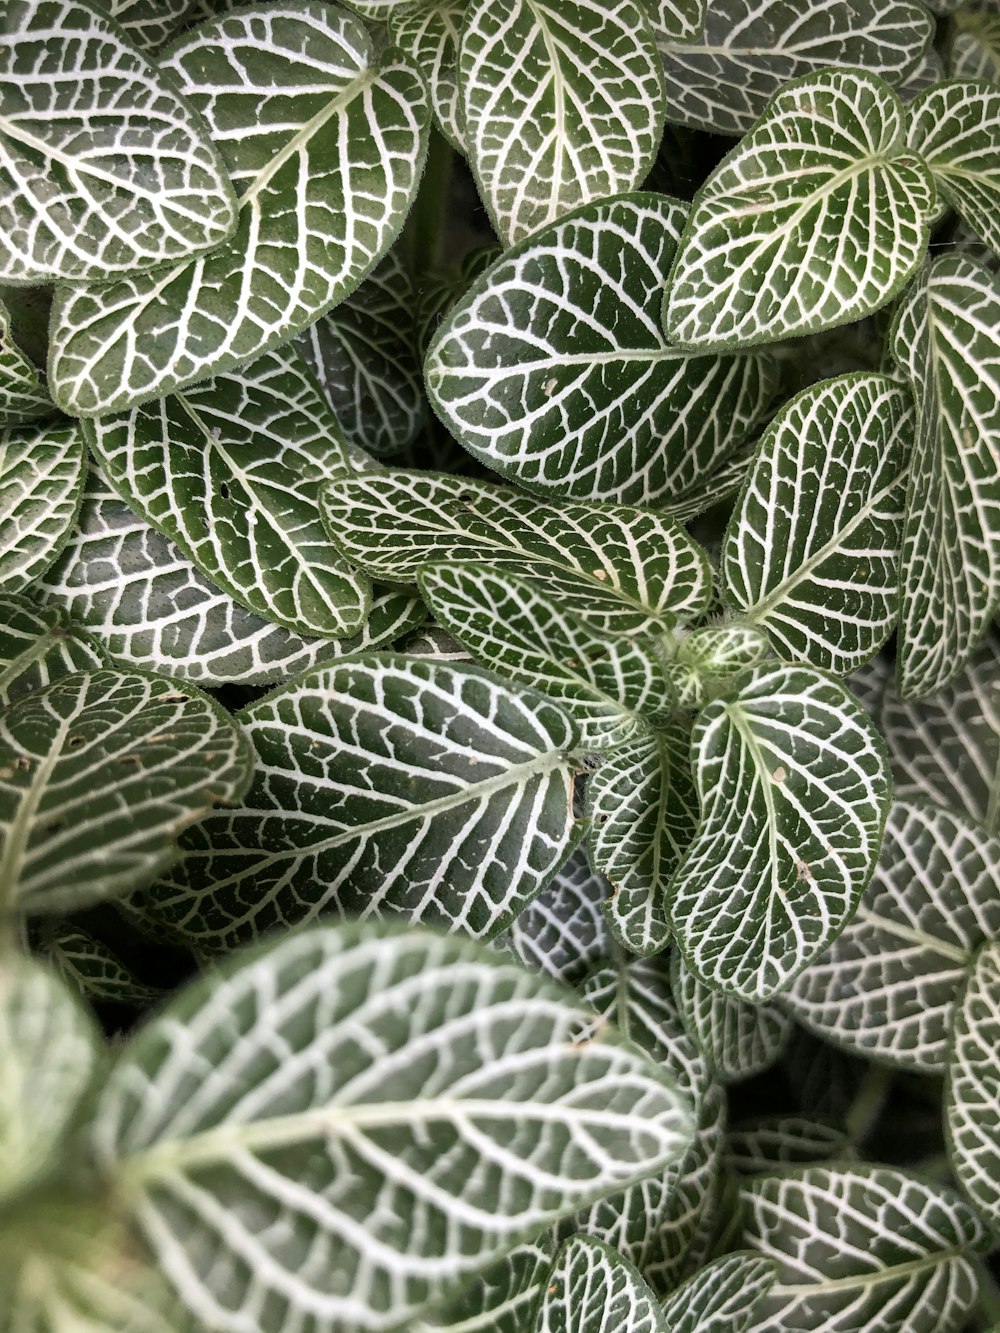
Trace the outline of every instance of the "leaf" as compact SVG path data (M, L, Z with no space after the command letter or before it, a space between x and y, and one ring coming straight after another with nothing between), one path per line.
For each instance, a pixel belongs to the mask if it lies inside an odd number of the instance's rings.
M27 1189L61 1162L64 1141L82 1100L95 1075L98 1061L98 1035L92 1020L60 981L39 963L7 951L0 965L0 1201L5 1201Z
M888 1168L859 1166L846 1169L815 1167L753 1179L742 1187L747 1244L778 1263L778 1280L759 1305L753 1329L760 1332L782 1328L810 1331L836 1327L839 1333L865 1333L874 1326L884 1333L957 1333L976 1298L976 1280L965 1253L984 1244L984 1232L969 1208L956 1194Z
M507 572L543 581L550 596L569 601L575 613L606 634L654 633L672 625L676 616L695 616L707 606L711 586L708 561L696 543L673 521L628 506L543 501L491 483L460 476L387 469L374 477L338 478L322 491L321 508L332 537L347 559L387 582L413 583L424 563L490 560L496 573Z
M645 6L658 48L662 51L665 41L691 41L698 37L706 18L707 0L645 0Z
M944 1071L956 997L972 957L984 940L1000 934L1000 845L971 821L931 806L897 800L892 805L875 874L854 916L830 948L799 977L783 1000L796 1018L825 1038L847 1049L890 1064L935 1073Z
M804 6L794 0L712 0L706 7L704 25L693 42L684 36L657 36L665 71L668 120L720 134L744 135L764 112L769 99L789 80L811 75L834 65L863 70L897 84L915 66L933 39L934 27L922 5L906 0L882 0L878 3L859 3L855 0L825 0L821 6Z
M347 444L306 365L292 349L284 348L262 355L245 368L136 409L84 424L84 435L105 476L126 503L179 547L206 577L260 617L306 636L340 638L356 633L364 624L371 600L371 581L345 564L326 535L318 510L317 486L327 479L370 463Z
M194 6L192 0L98 0L96 6L113 18L139 50L146 52L156 52L182 28Z
M964 7L953 16L952 21L956 27L950 49L948 65L950 75L955 78L985 80L995 82L1000 81L1000 15L974 12Z
M218 802L236 802L249 784L252 760L249 744L219 704L204 696L181 690L167 678L104 669L73 673L19 700L0 716L0 828L4 833L0 862L0 883L3 887L2 914L61 912L130 890L170 864L177 856L176 837L185 826L205 816Z
M85 453L78 429L73 424L54 424L46 426L23 426L0 431L0 525L5 537L0 553L0 587L9 594L21 591L37 579L54 561L69 538L79 508L84 475Z
M503 1259L491 1265L466 1286L458 1297L426 1322L417 1322L413 1333L522 1333L530 1324L542 1288L552 1264L555 1246L547 1233L536 1241L520 1245Z
M673 951L671 958L671 989L684 1026L706 1056L720 1081L727 1084L749 1078L770 1068L781 1055L790 1033L791 1022L778 1007L773 1005L750 1005L738 999L713 991L686 966L679 952Z
M419 575L420 594L437 620L481 662L497 675L540 692L564 710L579 727L582 749L611 749L648 730L646 718L663 710L666 685L662 668L652 649L631 641L602 635L545 595L538 586L509 572L493 575L492 566L485 563L426 564Z
M1000 153L1000 88L987 82L957 81L936 84L923 93L911 106L908 141L930 167L941 195L994 250L1000 252L1000 223L996 220L1000 206L1000 167L996 164Z
M19 346L12 333L10 312L6 304L0 299L0 426L17 426L51 414L55 411L50 397L44 386L39 372L30 358Z
M909 446L916 425L909 393L884 375L858 374L840 376L810 387L787 403L766 431L727 529L721 560L725 595L740 620L765 629L779 655L843 675L852 672L874 655L890 635L897 615L898 558L905 498Z
M566 1242L559 1251L543 1289L534 1327L537 1333L670 1333L654 1295L633 1265L610 1247L590 1237L576 1236Z
M242 808L193 828L184 840L185 862L144 898L144 907L167 928L206 949L227 949L258 936L272 925L313 920L319 915L401 917L480 937L497 934L544 888L572 849L577 836L571 806L576 731L567 717L538 695L512 691L480 668L389 654L353 656L295 681L247 708L239 717L257 752L256 777Z
M50 383L57 404L75 416L93 417L135 406L239 366L289 339L354 290L395 239L415 192L424 153L429 112L420 71L397 53L378 65L372 41L360 20L316 0L284 0L263 10L236 10L204 25L172 47L163 65L192 105L204 116L223 153L240 201L236 234L205 257L148 275L135 274L90 290L59 289L53 303Z
M852 323L884 306L916 271L924 257L935 204L934 183L928 170L905 143L905 110L894 92L878 78L863 72L832 69L788 83L772 98L763 117L697 192L668 281L663 323L669 339L688 349L725 351ZM884 217L893 217L893 227L885 228Z
M107 665L92 640L57 607L38 607L26 598L11 594L0 594L0 707L5 708L16 699L33 692L68 674Z
M466 145L480 193L499 237L509 245L584 203L637 188L652 166L662 130L664 112L662 71L650 28L640 3L628 0L485 0L469 9L462 30L458 64L461 114Z
M232 234L236 220L234 195L220 158L206 136L203 121L109 19L75 0L8 0L4 16L5 41L0 59L0 157L0 279L28 283L55 279L107 281L108 275L160 265L213 249Z
M900 690L905 695L930 694L944 687L964 665L1000 602L1000 340L1000 281L974 261L962 256L943 256L929 265L898 308L891 337L891 352L912 387L917 404L918 422L904 523L900 578L900 641L897 656Z
M729 1170L742 1175L767 1174L786 1166L799 1166L838 1160L850 1160L855 1154L847 1129L834 1121L791 1115L758 1117L732 1126L727 1135L725 1153L725 1165Z
M156 1002L163 997L164 992L141 981L105 943L87 931L68 923L57 923L45 934L42 949L45 958L68 986L85 999L95 1002L140 1007Z
M191 1311L221 1331L255 1327L274 1333L306 1320L316 1333L398 1327L550 1222L586 1201L660 1170L691 1142L690 1112L669 1078L609 1029L590 1031L593 1016L562 989L470 943L410 928L399 932L354 925L298 932L233 963L182 992L131 1044L108 1081L95 1120L95 1152L133 1201L138 1225ZM284 1216L290 1229L259 1225L265 1216ZM292 1064L273 1062L278 1048L291 1053ZM217 1071L207 1084L202 1074L207 1060Z
M757 1305L773 1284L776 1276L774 1264L761 1256L746 1252L735 1252L716 1260L700 1270L669 1296L663 1307L665 1322L671 1333L745 1333Z
M996 1056L1000 1030L1000 939L983 946L973 964L955 1010L953 1042L949 1060L945 1108L945 1120L951 1166L960 1185L993 1231L1000 1230L1000 1088Z
M686 709L700 709L742 671L767 659L772 651L767 636L762 630L740 623L713 623L694 630L680 638L676 645L676 656L665 668L669 686L679 708Z
M423 71L430 87L431 102L437 127L456 150L465 154L464 135L459 97L457 61L461 29L466 10L466 0L418 0L414 3L396 4L389 16L389 26L393 43L406 52Z
M668 887L668 914L686 963L705 983L727 995L760 1004L783 990L847 923L855 909L877 858L891 790L884 747L867 716L842 685L809 669L786 665L761 666L736 679L728 697L712 703L698 716L692 741L692 760L701 806L701 822Z
M756 353L730 357L692 355L667 345L660 327L663 284L688 207L663 196L644 193L587 205L520 243L487 269L449 312L427 352L425 376L432 405L467 450L493 470L534 492L639 504L667 504L702 483L750 431L778 391L775 359Z
M696 829L697 808L689 761L690 726L679 720L650 737L640 737L603 758L587 783L588 845L593 865L612 882L615 894L605 910L612 930L624 947L640 955L654 954L664 948L669 938L665 897L668 880Z

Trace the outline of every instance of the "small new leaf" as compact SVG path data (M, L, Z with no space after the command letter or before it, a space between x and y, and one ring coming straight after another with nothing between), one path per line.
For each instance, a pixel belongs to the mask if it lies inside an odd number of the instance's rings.
M994 84L969 80L935 84L914 101L910 109L909 142L929 166L944 201L951 205L992 249L1000 254L1000 89Z

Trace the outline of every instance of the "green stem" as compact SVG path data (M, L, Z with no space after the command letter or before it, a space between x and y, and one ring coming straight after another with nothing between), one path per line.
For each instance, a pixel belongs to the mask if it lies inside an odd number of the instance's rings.
M872 1132L884 1105L892 1080L892 1071L882 1065L870 1064L852 1105L846 1117L846 1127L850 1141L856 1148L860 1148Z
M987 1266L983 1258L977 1257L972 1259L978 1282L978 1295L976 1310L982 1321L981 1328L990 1329L1000 1326L1000 1285Z
M454 157L453 148L436 129L431 129L427 159L418 194L404 233L404 248L414 281L419 285L425 275L440 265L442 247L449 209L451 179Z

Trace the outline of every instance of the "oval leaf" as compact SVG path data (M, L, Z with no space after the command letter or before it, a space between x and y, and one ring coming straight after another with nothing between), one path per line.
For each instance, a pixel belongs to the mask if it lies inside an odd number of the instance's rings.
M458 151L465 153L465 138L460 107L457 64L460 34L467 7L466 0L417 0L396 5L389 17L389 28L394 44L406 52L422 70L429 83L432 106L437 127Z
M937 83L916 99L910 109L909 142L930 168L943 199L955 209L984 241L1000 254L1000 89L994 84L972 81Z
M544 1285L534 1328L536 1333L670 1333L656 1298L633 1265L609 1246L588 1236L576 1236L566 1242L558 1253Z
M0 426L15 426L52 414L55 409L34 363L18 345L12 334L10 312L4 302L0 300Z
M614 946L601 907L611 891L607 881L591 869L585 851L578 849L557 873L551 884L516 917L508 932L496 938L495 943L507 947L526 967L570 985L579 985L592 968L613 955Z
M790 1034L791 1022L776 1005L754 1005L714 991L697 977L685 964L679 952L674 950L671 959L671 989L685 1027L708 1059L721 1082L728 1084L752 1077L768 1069L780 1058Z
M93 642L58 606L39 607L19 595L0 595L0 707L4 708L19 697L32 693L65 675L107 665Z
M997 1065L997 1050L1000 1045L1000 938L982 947L972 966L955 1011L952 1047L949 1060L945 1112L950 1162L960 1184L994 1232L1000 1231L1000 1078Z
M736 1252L725 1256L701 1269L668 1297L662 1306L669 1333L744 1333L751 1323L757 1306L774 1283L776 1276L775 1264L762 1256L746 1252Z
M39 427L25 426L0 431L0 530L5 535L0 552L0 584L5 592L18 592L29 586L53 563L69 537L79 509L85 471L85 452L79 430L72 424Z
M164 991L141 981L104 942L87 931L66 923L58 923L44 933L42 948L44 957L74 991L89 1001L133 1007L143 1007L163 999Z

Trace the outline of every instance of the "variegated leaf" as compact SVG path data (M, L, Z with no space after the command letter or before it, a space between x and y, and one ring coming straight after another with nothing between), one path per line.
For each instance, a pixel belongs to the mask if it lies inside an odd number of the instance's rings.
M684 962L679 952L674 950L671 959L671 989L684 1026L710 1062L720 1081L726 1084L749 1078L770 1068L780 1057L790 1034L791 1022L775 1004L750 1005L741 1000L714 991L698 978Z
M426 89L419 71L397 51L379 65L371 37L358 19L319 0L282 0L264 9L238 9L204 25L173 47L163 66L206 121L223 154L239 195L239 222L234 236L203 258L149 275L135 274L93 289L57 291L53 307L50 384L58 405L75 415L91 417L131 407L236 367L291 338L355 288L395 239L415 192L424 153L429 115Z
M944 687L964 667L1000 601L1000 279L966 256L942 256L929 265L899 307L893 327L892 354L905 373L917 400L918 422L904 523L900 577L900 638L897 656L900 688L904 695L928 695Z
M668 338L684 347L705 351L747 347L850 323L876 311L896 295L924 259L935 202L934 183L928 169L906 144L904 107L888 85L864 72L832 69L787 83L772 99L760 121L707 180L695 198L668 282L663 321Z
M70 536L80 505L85 469L85 452L78 428L68 422L43 426L21 426L0 431L0 531L4 535L0 547L0 584L5 592L18 592L33 583L55 560Z
M840 683L803 667L777 665L759 667L738 678L728 696L709 705L698 717L692 742L693 764L701 806L701 823L668 888L667 904L673 930L688 965L706 983L725 994L760 1004L784 989L845 925L855 910L877 857L891 789L884 747L868 717Z
M984 80L1000 84L1000 13L979 12L964 6L951 18L955 28L950 46L948 61L949 72L953 78Z
M936 84L920 96L910 108L909 142L931 169L941 195L996 252L1000 250L1000 86L980 81L957 81Z
M712 579L705 554L675 521L624 505L543 501L491 483L460 476L387 469L376 476L338 479L324 489L320 504L331 535L347 559L388 583L414 583L425 562L490 561L496 573L507 572L541 580L551 597L568 602L570 609L604 632L627 634L662 631L673 624L675 617L692 618L708 606Z
M523 1333L529 1326L554 1257L555 1246L549 1231L536 1241L522 1244L474 1278L456 1299L426 1321L416 1323L413 1333Z
M344 659L272 693L243 712L239 719L257 751L256 777L242 808L193 828L184 839L185 861L143 896L143 907L166 928L205 949L230 949L276 925L311 920L320 915L399 917L485 938L498 933L546 886L577 841L571 804L577 731L566 716L539 695L513 692L479 668L397 655L367 654Z
M541 1292L541 1299L533 1327L535 1333L670 1333L657 1300L634 1266L609 1246L591 1237L580 1235L567 1240L558 1253Z
M561 988L473 944L419 930L389 931L368 925L297 932L187 988L132 1041L105 1088L93 1125L96 1157L120 1183L157 1258L194 1315L224 1333L242 1333L250 1320L260 1333L280 1333L298 1323L323 1333L399 1328L551 1221L590 1199L661 1170L687 1148L691 1135L690 1109L667 1076L609 1028L593 1033L592 1015ZM274 1050L286 1050L293 1064L273 1065ZM283 1217L287 1225L260 1226L266 1216Z
M976 1278L966 1255L985 1244L983 1229L968 1206L954 1193L889 1168L860 1166L846 1169L815 1167L750 1180L741 1190L747 1244L777 1263L777 1281L758 1306L752 1333L770 1333L779 1328L811 1333L834 1329L846 1333L958 1333L976 1297Z
M52 967L73 990L87 1001L139 1007L154 1003L163 998L165 992L140 980L104 942L85 930L67 922L57 922L43 935L42 954Z
M135 45L144 52L155 52L180 31L184 24L191 16L191 11L196 8L196 0L97 0L95 6L112 17Z
M429 83L432 106L437 127L458 151L465 153L464 132L460 110L457 62L461 28L467 8L467 0L416 0L395 5L389 17L389 27L393 42L408 54L423 71Z
M431 401L447 426L473 455L505 477L535 492L639 504L669 504L703 483L750 432L778 391L775 359L758 353L722 357L691 354L668 345L659 324L664 282L688 206L662 196L643 193L591 204L530 236L492 265L451 310L429 348L424 371Z
M346 444L316 382L293 349L281 348L260 357L242 369L133 410L84 424L84 434L105 476L126 503L179 547L208 579L258 616L308 637L341 638L360 631L370 606L371 582L344 562L327 536L318 511L318 486L336 475L370 465L366 457Z
M1000 1232L1000 1077L996 1055L1000 1044L1000 932L994 932L994 939L978 951L955 1009L952 1045L949 1055L945 1115L950 1161L958 1182L993 1232Z
M39 607L25 597L3 593L0 597L0 708L4 708L19 697L31 693L68 674L107 665L93 640L60 609L54 606Z
M776 1275L776 1266L765 1257L748 1252L734 1252L716 1260L700 1270L669 1295L662 1308L669 1333L744 1333L752 1321L756 1307L774 1283Z
M845 675L872 657L890 635L897 617L898 562L909 458L915 423L910 393L884 375L843 375L806 389L783 408L766 432L728 526L721 561L725 595L739 619L766 631L780 656Z
M637 0L483 0L469 9L462 29L459 56L460 111L469 158L483 199L501 239L509 245L582 204L638 187L652 166L663 125L664 110L662 72L647 17Z
M699 35L706 18L707 0L643 0L644 6L649 17L658 49L662 50L666 42L693 42Z
M854 1150L846 1128L834 1121L794 1115L760 1117L733 1125L727 1134L723 1160L728 1169L741 1175L769 1174L788 1166L802 1166L838 1160L847 1161L853 1158Z
M10 311L5 303L0 299L0 426L4 427L20 425L52 414L55 410L38 370L27 354L19 346L12 335Z
M669 687L678 707L687 710L696 710L702 707L726 687L727 683L742 671L766 660L772 654L768 637L762 630L740 623L712 623L683 635L676 644L675 656L665 667Z
M579 727L583 749L610 749L648 731L647 719L664 711L666 683L661 665L651 648L629 640L602 635L544 594L540 586L507 572L493 574L493 566L485 563L430 563L422 569L419 580L420 594L437 620L484 665L500 676L544 694L563 709Z

